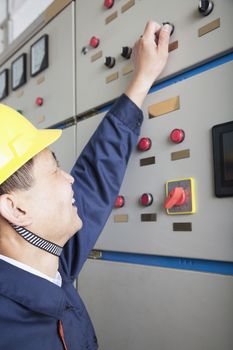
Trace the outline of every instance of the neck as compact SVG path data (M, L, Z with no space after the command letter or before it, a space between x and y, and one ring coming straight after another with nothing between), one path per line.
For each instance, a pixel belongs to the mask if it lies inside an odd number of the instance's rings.
M3 223L1 220L0 241L0 254L4 255L16 260L29 266L41 272L50 277L54 278L58 269L58 257L53 255L34 246L28 242L23 238L5 221Z

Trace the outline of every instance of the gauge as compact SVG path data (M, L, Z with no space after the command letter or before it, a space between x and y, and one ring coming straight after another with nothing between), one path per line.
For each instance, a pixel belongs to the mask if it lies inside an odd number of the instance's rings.
M24 52L22 55L18 57L15 61L13 61L11 66L12 76L12 90L15 90L21 86L26 83L26 55Z
M31 46L31 76L35 76L36 75L48 67L48 36L49 35L45 34Z
M0 74L0 101L4 99L7 95L8 97L8 90L9 92L8 85L8 69L3 70Z

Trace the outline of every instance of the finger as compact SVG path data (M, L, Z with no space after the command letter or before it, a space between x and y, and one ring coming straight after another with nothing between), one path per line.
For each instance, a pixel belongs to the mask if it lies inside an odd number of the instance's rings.
M155 33L159 31L161 27L162 26L157 23L153 21L148 21L145 27L144 34L143 32L143 37L147 39L152 39L153 41L155 37Z
M167 24L163 26L162 27L159 34L158 45L158 49L163 51L168 52L168 47L170 38L170 34L172 30L172 26L171 26Z

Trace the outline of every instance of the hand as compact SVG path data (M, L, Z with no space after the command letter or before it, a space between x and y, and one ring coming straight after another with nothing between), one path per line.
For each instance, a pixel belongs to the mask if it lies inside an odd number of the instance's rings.
M149 90L153 83L165 67L168 57L168 49L170 34L172 27L168 25L161 26L155 22L149 21L146 26L143 35L135 44L133 50L133 55L134 73L133 78L129 86L126 91L126 95L135 103L136 103L140 108Z

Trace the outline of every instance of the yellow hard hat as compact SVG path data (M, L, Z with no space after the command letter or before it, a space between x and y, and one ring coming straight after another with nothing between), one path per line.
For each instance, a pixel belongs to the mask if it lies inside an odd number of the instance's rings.
M0 185L7 179L30 159L55 141L60 137L62 130L48 129L40 130L34 127L28 120L15 110L3 104L0 104Z

